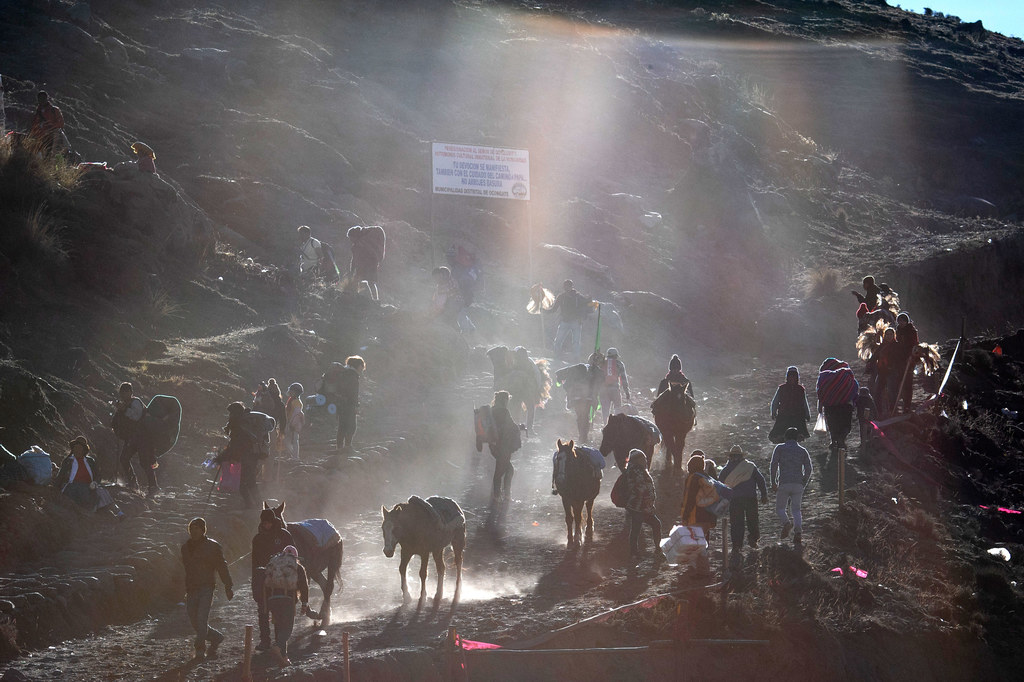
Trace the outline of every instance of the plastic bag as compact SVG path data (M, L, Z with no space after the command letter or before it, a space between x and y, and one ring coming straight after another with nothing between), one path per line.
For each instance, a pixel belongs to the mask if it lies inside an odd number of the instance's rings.
M819 413L813 429L814 432L818 434L823 434L827 433L827 428L825 420L823 413Z

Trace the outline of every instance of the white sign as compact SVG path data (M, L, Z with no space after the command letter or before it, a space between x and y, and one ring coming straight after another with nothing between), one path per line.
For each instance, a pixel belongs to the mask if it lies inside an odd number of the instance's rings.
M432 143L432 181L434 193L467 196L524 200L530 200L529 167L529 151L525 150L442 143Z

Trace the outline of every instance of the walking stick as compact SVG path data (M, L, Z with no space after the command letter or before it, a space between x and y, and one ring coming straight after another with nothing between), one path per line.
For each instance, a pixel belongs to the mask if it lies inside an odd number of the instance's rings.
M212 493L217 484L218 480L219 480L223 464L221 462L218 466L217 472L212 482L212 484L207 497L206 502L208 505L212 497Z
M906 380L911 368L916 361L913 352L912 352L909 358L899 386L899 389L894 400L890 416L895 412L898 406ZM909 400L905 406L905 408L909 411Z

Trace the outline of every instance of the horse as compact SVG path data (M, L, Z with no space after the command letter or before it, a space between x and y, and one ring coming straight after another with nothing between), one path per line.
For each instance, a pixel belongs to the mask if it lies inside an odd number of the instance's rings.
M599 449L600 453L606 457L610 454L614 454L616 463L619 469L624 472L627 458L629 451L634 448L642 450L647 457L647 465L649 469L655 447L661 442L661 432L655 424L648 420L637 416L622 414L612 414L602 431L602 439Z
M604 465L603 457L597 457L600 463L594 461L594 456L600 454L592 449L574 445L573 439L565 442L558 438L556 451L553 458L553 480L554 491L561 496L564 510L567 530L567 547L581 546L582 526L582 518L584 507L587 515L585 539L588 543L592 539L594 530L593 507L594 501L600 490L601 482L601 469Z
M323 595L323 601L319 612L307 612L308 617L322 622L326 627L330 622L331 608L330 603L335 583L341 584L340 569L343 558L343 542L339 532L330 522L324 519L308 519L300 522L284 523L291 536L307 573L321 588ZM275 516L283 522L284 502L273 509L264 501L263 509L272 509Z
M651 406L656 425L663 435L663 445L667 459L668 471L681 471L686 437L696 424L696 404L692 397L687 394L683 385L670 382L669 388L658 396Z
M453 549L457 574L453 605L457 603L460 595L464 549L466 545L466 518L458 504L452 499L435 496L424 499L412 495L406 503L397 503L391 511L382 505L382 530L384 542L383 552L388 559L394 556L396 546L401 544L401 556L399 568L404 604L412 599L407 587L406 568L413 555L419 555L421 559L419 575L421 583L419 606L423 604L425 597L428 555L432 554L438 574L434 604L435 608L440 604L445 576L444 549L451 544Z

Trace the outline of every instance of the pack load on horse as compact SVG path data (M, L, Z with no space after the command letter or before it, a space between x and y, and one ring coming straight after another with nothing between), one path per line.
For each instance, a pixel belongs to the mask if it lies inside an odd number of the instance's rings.
M649 469L655 447L663 440L659 429L653 422L638 416L622 414L616 414L611 416L607 424L602 430L602 439L599 450L604 457L613 454L615 458L616 464L621 471L625 471L626 462L629 451L635 448L644 452Z
M605 465L604 457L596 449L577 445L571 440L564 442L559 438L553 460L552 493L561 495L567 531L567 543L568 547L581 546L584 536L587 541L592 540L594 527L593 510L593 503L600 491L602 471ZM583 533L583 510L586 509L585 537Z
M686 386L674 382L652 402L651 409L655 424L662 434L667 466L670 471L681 471L686 437L696 424L697 413L695 400L686 391Z
M407 587L406 568L412 557L417 555L421 558L420 571L421 591L418 604L423 605L426 594L426 580L428 556L432 554L437 572L437 587L434 599L434 608L439 605L442 597L445 573L444 550L449 545L453 547L456 570L456 586L452 604L456 604L460 597L464 551L466 544L466 518L458 503L449 498L434 496L424 499L412 495L406 503L398 503L390 510L382 506L382 531L384 543L383 551L386 557L393 558L396 547L401 546L401 556L399 570L404 604L412 599Z
M341 583L340 570L343 558L343 541L337 529L327 519L308 519L300 522L285 522L286 529L291 533L294 543L308 575L319 585L323 594L323 602L318 612L308 611L306 615L324 625L330 624L331 615L331 599L335 585ZM283 522L284 502L272 509L265 501L262 509L271 509L276 517Z

